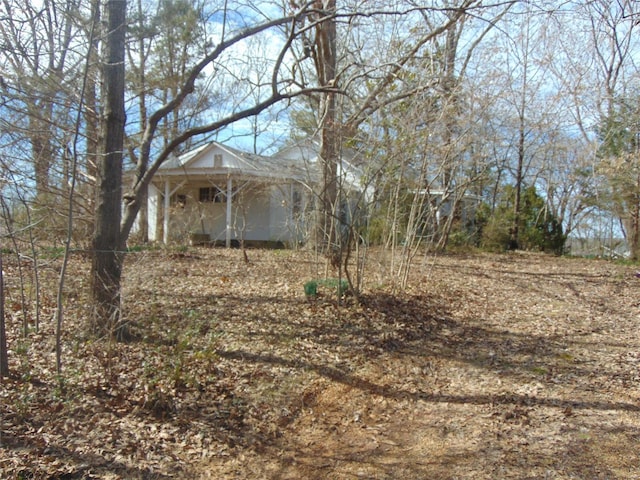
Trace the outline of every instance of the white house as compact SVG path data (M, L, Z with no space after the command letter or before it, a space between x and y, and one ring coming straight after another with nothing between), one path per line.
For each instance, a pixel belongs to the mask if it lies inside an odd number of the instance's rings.
M313 188L321 178L317 160L317 143L310 140L286 148L272 156L255 155L214 142L207 144L166 161L157 171L149 187L148 202L148 240L165 242L190 240L202 243L224 243L227 247L240 239L248 243L289 243L302 241L306 233L305 213L313 204ZM347 186L356 188L361 176L359 170L346 161L341 161L340 171Z

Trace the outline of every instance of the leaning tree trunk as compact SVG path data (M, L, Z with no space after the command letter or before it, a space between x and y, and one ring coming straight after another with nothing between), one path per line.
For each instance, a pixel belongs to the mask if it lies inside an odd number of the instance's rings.
M124 69L126 0L107 0L107 31L103 69L104 91L104 114L102 126L102 149L97 164L98 177L95 226L92 256L92 293L94 308L94 332L100 335L107 335L122 339L125 332L120 315L120 298L121 276L123 257L120 230L122 199L122 173L125 115L124 101L125 73Z

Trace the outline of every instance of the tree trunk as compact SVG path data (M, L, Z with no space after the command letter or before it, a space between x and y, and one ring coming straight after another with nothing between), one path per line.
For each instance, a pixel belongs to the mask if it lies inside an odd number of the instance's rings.
M519 246L519 231L521 212L521 203L523 176L525 148L525 135L523 117L521 119L518 146L518 155L516 171L516 182L515 189L514 210L513 221L510 233L509 250L517 250Z
M524 57L522 66L522 70L523 77L518 108L518 133L517 158L515 190L514 209L513 221L510 233L509 250L515 250L519 248L520 238L521 196L524 178L525 145L526 137L526 120L527 106L526 97L528 76L529 30L529 25L527 20L527 27L524 50Z
M86 81L84 102L85 106L83 113L85 122L86 140L86 155L84 168L89 179L95 179L95 181L89 180L81 190L87 199L87 212L96 212L95 201L97 197L96 182L98 177L97 166L101 145L100 138L100 122L98 100L98 74L97 67L99 63L98 52L100 51L99 42L96 38L100 38L101 7L98 1L93 1L91 8L91 23L88 27L88 36L94 40L89 50L90 60L90 66ZM91 216L86 220L87 232L95 232L95 218Z
M640 174L636 175L635 191L630 196L630 213L630 217L628 221L629 225L627 228L627 240L630 256L630 260L637 261L640 257Z
M147 94L150 89L147 80L147 72L148 70L146 62L149 52L145 43L145 35L140 33L137 39L138 61L137 68L132 66L132 70L137 71L137 83L140 85L136 92L139 98L139 122L141 127L141 131L145 131L148 126ZM147 206L148 196L148 186L145 185L140 187L143 191L138 214L139 232L139 236L141 243L145 244L149 242L148 233L148 210ZM145 32L145 20L146 16L142 0L137 0L137 5L138 27L141 32ZM147 165L144 158L140 170L140 175L146 171Z
M39 200L46 203L47 201L45 197L49 192L50 175L50 171L53 160L56 156L52 143L52 129L50 125L53 113L52 103L48 101L43 101L39 102L35 102L32 107L33 111L29 113L29 130L34 167L36 191L36 195Z
M103 71L104 91L105 95L101 153L97 162L98 183L97 188L95 230L93 240L92 277L92 292L94 307L94 332L99 335L106 335L121 339L125 336L126 332L120 318L120 288L123 257L123 244L120 233L120 226L122 202L122 171L125 116L124 102L125 72L124 68L126 0L107 0L107 31Z
M9 375L8 354L6 333L5 312L4 303L5 298L4 293L4 276L2 271L3 267L2 260L2 255L0 252L0 379L1 379Z
M339 230L337 210L338 184L337 186L339 141L337 127L337 118L336 95L332 90L324 93L321 111L322 118L321 133L320 159L322 168L322 188L320 192L320 212L316 242L321 249L334 255L340 250L339 241ZM316 54L315 58L319 84L323 87L335 87L337 62L336 57L336 23L334 18L330 18L316 26ZM317 2L317 6L321 11L323 16L329 17L335 13L336 7L336 0L325 0ZM340 265L340 259L332 259L332 263Z

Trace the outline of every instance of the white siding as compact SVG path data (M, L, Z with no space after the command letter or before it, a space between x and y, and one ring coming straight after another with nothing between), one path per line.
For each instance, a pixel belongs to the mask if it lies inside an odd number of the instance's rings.
M283 185L272 188L270 202L271 204L272 216L270 228L270 239L280 241L288 241L295 237L296 227L292 218L292 191L290 185Z
M236 203L233 214L238 216L236 223L237 227L242 227L244 219L246 223L244 234L245 240L256 240L260 241L269 240L269 226L271 219L271 214L268 196L268 190L261 187L253 187L251 186L242 192ZM238 230L235 234L235 238L239 238L242 233Z

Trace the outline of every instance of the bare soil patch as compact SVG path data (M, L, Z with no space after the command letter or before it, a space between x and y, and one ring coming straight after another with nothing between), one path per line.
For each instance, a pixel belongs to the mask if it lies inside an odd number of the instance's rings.
M73 259L65 320L63 382L55 377L53 342L53 292L44 296L45 313L39 330L21 338L22 303L19 297L16 265L6 264L12 376L0 386L0 477L11 479L302 479L496 479L640 479L640 359L638 279L634 267L593 260L558 258L534 254L444 256L416 258L407 292L392 294L382 270L386 262L372 255L367 283L360 305L350 296L338 303L330 291L311 301L304 296L303 283L321 275L312 254L292 251L250 251L247 265L238 250L196 249L185 252L142 252L129 255L125 273L126 314L137 337L126 345L85 338L87 260ZM54 260L41 272L45 282L55 282L58 265Z

